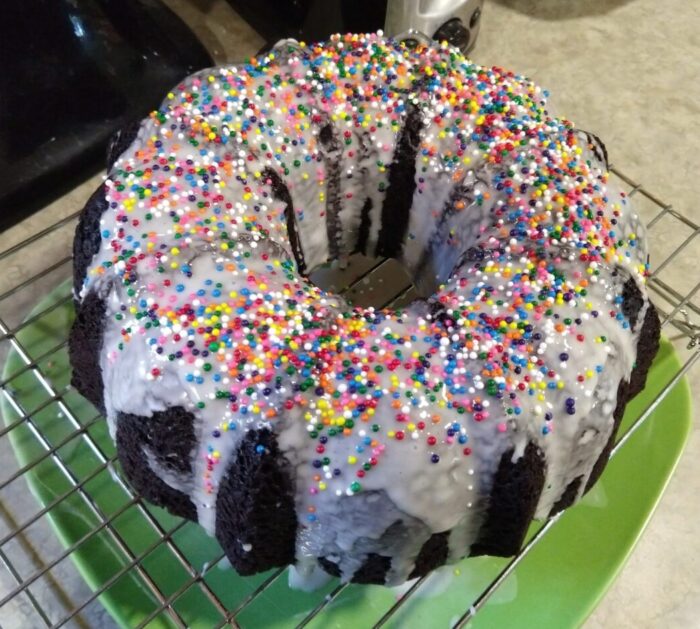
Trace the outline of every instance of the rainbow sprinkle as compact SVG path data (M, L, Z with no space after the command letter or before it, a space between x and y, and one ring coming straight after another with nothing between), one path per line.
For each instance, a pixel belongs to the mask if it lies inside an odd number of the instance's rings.
M124 304L113 316L122 336L112 360L131 343L146 343L151 361L146 377L156 383L175 368L187 385L209 392L193 403L197 413L213 406L220 420L206 438L204 487L213 494L227 434L260 423L303 421L309 442L310 497L331 489L349 495L361 492L391 447L409 449L418 440L427 446L426 466L438 466L447 458L472 456L472 426L491 423L495 435L508 434L524 411L536 413L544 436L577 412L577 400L570 394L555 408L565 381L595 382L605 365L586 363L558 350L553 361L542 348L563 336L571 346L606 342L606 336L589 333L591 319L607 318L627 327L615 300L604 309L590 295L604 268L624 263L644 274L635 249L639 238L618 226L625 199L611 201L606 192L607 175L590 162L588 148L570 122L547 115L546 93L524 78L501 69L477 67L447 45L409 47L376 35L343 35L323 44L294 47L195 75L174 89L142 130L141 140L116 163L107 181L111 218L103 222L103 247L87 283L117 276L123 288ZM488 219L477 244L482 258L459 268L431 298L432 312L418 316L412 311L352 308L297 274L281 203L274 199L264 169L271 166L289 184L298 225L324 216L328 179L315 130L328 117L337 127L348 159L360 152L359 133L375 137L375 191L385 194L395 136L401 128L409 101L422 108L429 129L422 135L417 162L417 195L429 187L434 172L452 172L455 182L470 168L483 165L492 178L469 205L459 201L454 210L483 213ZM348 440L342 459L333 454L336 440ZM317 517L312 498L304 516L312 523ZM294 188L310 191L303 206ZM463 246L456 236L444 245Z

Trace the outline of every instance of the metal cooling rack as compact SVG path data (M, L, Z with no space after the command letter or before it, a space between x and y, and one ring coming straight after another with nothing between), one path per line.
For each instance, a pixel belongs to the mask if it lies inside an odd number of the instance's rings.
M179 546L176 534L191 525L182 520L166 528L113 470L114 454L104 452L90 433L103 419L98 415L80 420L74 410L75 393L69 385L57 385L45 367L66 351L66 339L39 355L33 355L23 344L17 334L71 300L68 292L56 303L24 320L24 316L47 292L71 276L70 246L78 211L0 253L0 365L12 349L24 365L0 381L0 391L18 417L0 429L0 619L25 617L24 626L107 626L111 621L97 600L129 572L136 572L155 600L152 613L137 626L142 627L157 617L167 617L176 627L188 626L177 608L178 600L197 588L216 609L221 619L217 626L245 626L238 617L283 575L284 569L272 573L232 609L228 609L205 578L214 567L226 561L221 551L201 568L191 564ZM636 208L648 226L653 268L648 283L660 314L665 335L672 340L681 357L681 368L615 447L613 457L700 356L700 282L677 271L683 261L700 259L700 226L613 167L613 178L634 198ZM371 261L365 260L344 273L345 291L359 303L397 305L408 302L414 295L410 286L388 260ZM92 593L84 584L67 558L97 535L108 535L115 549L123 554L124 566ZM66 549L54 539L47 520L64 501L79 499L100 524ZM25 476L48 459L60 469L71 487L42 508L26 489ZM533 547L545 537L558 517L548 520L515 558L510 559L498 576L472 601L467 602L454 627L462 627L472 619ZM179 561L187 575L175 591L163 592L150 573L146 560L156 549L165 549ZM132 507L138 509L155 533L155 542L137 551L129 547L114 526L115 519ZM108 471L129 498L116 512L104 514L89 492L89 481ZM75 439L83 439L99 462L91 473L79 480L62 458L61 447ZM17 467L9 439L10 432L23 426L30 430L44 452L23 467ZM54 406L73 431L54 442L42 434L33 417ZM16 378L30 373L45 394L45 400L35 408L23 408L13 387ZM418 580L376 619L376 628L386 624L425 584L424 578ZM298 626L303 626L323 615L348 585L340 584L323 596ZM33 266L27 261L38 258L36 251L46 252L42 263Z

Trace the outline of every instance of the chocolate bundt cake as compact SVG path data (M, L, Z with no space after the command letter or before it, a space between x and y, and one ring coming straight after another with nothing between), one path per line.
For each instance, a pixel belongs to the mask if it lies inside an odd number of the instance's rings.
M184 80L147 119L119 133L110 147L108 177L86 205L75 236L74 290L78 314L69 340L75 386L106 414L124 474L143 497L201 525L217 538L238 573L247 574L293 563L302 577L318 570L359 583L397 584L469 555L517 553L532 518L544 518L576 502L602 474L627 401L641 390L658 345L659 321L645 289L646 259L644 232L625 195L609 183L604 145L595 137L548 113L547 94L522 76L473 64L446 44L410 46L378 35L338 35L325 43L306 45L288 41L242 65L207 69ZM312 284L307 275L320 264L357 253L397 258L408 271L421 297L403 310L358 308Z

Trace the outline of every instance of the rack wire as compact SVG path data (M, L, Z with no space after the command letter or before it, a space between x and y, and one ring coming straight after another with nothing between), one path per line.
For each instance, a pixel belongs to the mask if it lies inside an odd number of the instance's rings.
M70 303L70 243L79 212L75 212L0 253L0 266L5 272L0 280L0 364L11 352L20 359L18 367L0 379L0 394L14 414L0 429L0 563L0 620L25 617L27 626L109 626L111 621L97 600L127 576L136 574L152 599L152 610L138 621L141 628L157 618L166 619L175 627L187 627L189 622L178 603L195 592L206 599L218 616L218 626L245 626L245 612L264 594L283 580L283 568L259 578L235 604L227 604L209 576L227 563L223 554L216 546L203 567L193 565L182 545L191 523L172 518L165 520L135 495L119 473L114 451L101 446L94 434L106 423L93 411L86 413L63 368L56 373L55 365L66 365L67 340L64 336L37 354L23 342L23 333L32 326L43 325ZM700 225L613 167L611 176L634 198L635 206L648 227L653 267L648 283L662 320L665 335L671 339L682 358L680 369L613 449L614 457L680 379L693 367L700 355L700 282L677 271L683 262L699 258ZM358 303L395 306L409 302L415 295L408 281L391 261L362 259L334 276L337 285L329 285L347 294ZM121 558L120 567L93 590L87 587L68 560L100 536L106 536ZM462 627L474 618L524 558L547 535L557 520L557 515L539 529L517 556L506 562L499 574L457 614L454 627ZM48 523L57 509L76 500L89 513L94 525L65 548L54 539ZM40 505L26 489L28 477L49 462L63 474L66 490ZM168 552L182 568L176 586L165 589L153 575L150 559L156 552ZM151 530L143 547L135 548L121 535L117 521L135 509ZM107 513L94 497L90 487L106 474L124 495L119 507ZM324 616L348 586L335 582L295 625L302 627ZM385 626L425 586L426 578L420 578L375 618L375 627ZM79 476L65 460L64 449L77 441L88 448L94 459L94 468ZM38 445L38 453L27 462L14 464L12 436L17 430L28 430ZM65 430L58 436L45 434L36 418L45 413L58 415ZM28 409L16 386L30 378L41 394L39 403ZM55 299L39 312L26 313L51 290L59 290ZM39 250L43 255L28 255Z

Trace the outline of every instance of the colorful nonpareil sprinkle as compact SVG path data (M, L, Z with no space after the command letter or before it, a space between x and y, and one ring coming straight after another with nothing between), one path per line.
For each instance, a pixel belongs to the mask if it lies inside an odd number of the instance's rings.
M370 487L390 450L420 457L426 468L446 466L456 457L471 461L479 446L471 433L481 424L497 439L530 425L547 437L580 411L580 398L594 390L605 367L598 353L588 358L588 346L608 343L601 331L629 327L605 274L616 265L643 276L636 235L622 219L625 197L608 198L605 166L591 160L596 146L567 121L549 116L545 92L523 77L495 68L477 67L447 45L409 47L377 35L343 35L316 46L290 45L240 65L205 71L177 86L142 128L138 140L113 167L107 182L111 218L102 221L102 246L86 285L116 277L123 304L112 315L121 336L109 358L114 361L134 343L147 344L148 381L167 387L176 373L194 410L217 418L205 437L203 484L207 492L216 493L219 466L230 450L226 436L248 427L297 421L305 427L311 500L305 516L309 523L318 520L312 497L324 491L350 496ZM450 206L450 218L469 211L482 218L471 251L423 306L400 311L354 308L315 286L299 273L302 255L310 269L325 258L350 254L358 238L361 208L392 194L390 174L396 163L395 149L410 109L418 109L422 125L415 161L415 195L430 195L434 180L458 182L476 171L482 180ZM456 217L455 225L434 256L467 249ZM427 236L413 230L406 237L426 246ZM443 205L430 206L432 225L438 221ZM363 172L362 186L343 183ZM363 237L376 243L377 224ZM342 227L337 238L330 219Z

